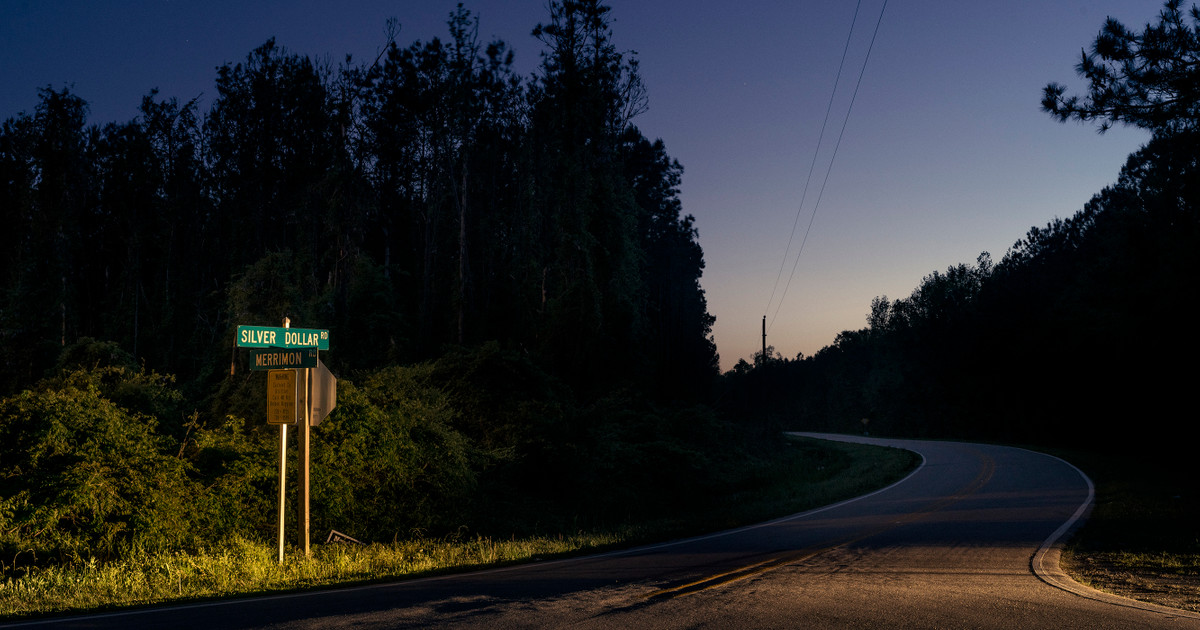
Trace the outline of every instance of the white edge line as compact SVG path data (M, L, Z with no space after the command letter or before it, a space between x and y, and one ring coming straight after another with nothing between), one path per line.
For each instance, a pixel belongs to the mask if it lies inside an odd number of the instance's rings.
M1062 571L1059 561L1066 535L1081 524L1093 505L1095 490L1093 482L1082 470L1063 459L1043 452L1021 449L1055 459L1074 469L1087 484L1088 495L1075 513L1044 541L1031 559L1031 569L1037 577L1047 584L1082 597L1110 604L1140 609L1178 617L1200 619L1200 614L1127 598L1097 590L1077 582ZM368 590L424 581L438 581L460 577L463 572L438 576L354 586L249 597L221 599L197 603L176 605L164 604L146 608L88 615L50 618L0 625L7 628L40 626L155 613L167 610L185 610L342 593L347 591ZM544 566L641 553L735 534L788 521L801 519L859 501L887 491L907 481L924 468L927 460L919 451L905 448L921 457L921 463L905 477L883 488L833 504L755 524L689 538L598 554L541 562L525 562L509 566L469 572L475 576L526 569L532 566ZM871 443L854 439L838 439L842 437L853 438L858 436L831 434L795 434L803 437L858 443Z
M1026 451L1057 460L1074 470L1086 482L1088 490L1087 497L1070 518L1046 539L1031 558L1031 571L1044 583L1079 596L1108 604L1139 609L1176 617L1200 619L1199 613L1141 601L1101 591L1077 582L1061 569L1060 559L1067 535L1082 525L1093 506L1095 494L1095 484L1082 470L1062 458L1039 451L1017 447L1006 447ZM806 437L860 443L878 443L884 441L902 441L908 443L920 440L881 438L860 440L854 435L803 433L794 433ZM924 455L910 448L891 445L897 448L904 448L920 455L924 467ZM780 520L803 516L798 515Z
M905 448L921 457L921 463L906 476L887 486L865 494L833 504L755 524L689 538L590 555L573 557L541 562L533 560L496 568L411 579L403 579L372 584L246 597L232 597L201 602L178 604L163 603L150 605L146 608L76 616L72 615L19 622L11 624L0 622L0 627L11 628L61 624L67 622L76 623L118 617L157 613L166 610L181 611L258 602L335 594L353 591L393 587L402 584L452 579L468 574L483 575L527 569L533 566L552 566L558 564L641 553L735 534L788 521L804 518L859 501L889 490L907 481L925 467L926 460L923 454Z
M1173 616L1200 619L1200 614L1193 612L1129 598L1098 590L1080 583L1069 576L1061 569L1060 560L1067 535L1083 524L1094 505L1095 487L1091 479L1079 468L1059 457L1038 451L1030 451L1059 461L1073 469L1087 483L1088 491L1086 499L1077 509L1074 514L1044 541L1031 559L1031 568L1035 575L1045 583L1078 596L1114 605L1140 609Z

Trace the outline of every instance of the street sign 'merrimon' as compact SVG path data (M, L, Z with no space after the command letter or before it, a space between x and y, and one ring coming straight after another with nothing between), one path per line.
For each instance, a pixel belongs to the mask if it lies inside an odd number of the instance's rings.
M250 352L250 370L263 370L309 368L315 367L318 362L316 349L294 350L275 348L264 349L252 348Z
M314 348L320 350L329 350L329 331L318 329L305 329L253 326L237 326L237 346L255 348L282 348L299 349Z

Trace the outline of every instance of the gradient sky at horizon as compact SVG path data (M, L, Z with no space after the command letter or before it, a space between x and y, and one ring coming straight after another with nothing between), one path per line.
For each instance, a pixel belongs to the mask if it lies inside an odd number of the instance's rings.
M810 355L833 341L840 330L863 328L872 297L906 298L925 275L988 253L997 261L1031 227L1073 214L1105 186L1115 181L1126 156L1149 138L1144 131L1118 128L1100 136L1093 127L1055 122L1038 109L1042 86L1054 80L1082 90L1073 68L1109 15L1136 29L1155 20L1163 4L1150 0L1014 0L1002 2L863 0L807 195L803 192L856 4L845 1L610 0L614 41L621 50L637 52L651 108L634 121L648 138L660 138L685 168L681 194L685 213L695 215L707 266L703 280L724 370L759 349L763 314L769 321L768 342L785 356ZM289 51L339 63L350 53L358 63L371 60L383 46L388 17L401 22L400 43L447 37L446 22L455 0L408 0L345 2L114 0L109 2L0 0L0 120L35 109L38 88L68 86L91 105L92 123L128 122L152 87L183 102L198 96L201 112L211 105L217 66L239 62L271 36ZM536 70L542 45L529 35L534 25L547 20L546 0L466 0L463 5L479 17L481 40L503 39L515 50L517 71L527 76ZM881 25L823 194L820 188L877 20L886 1ZM794 259L819 194L820 201L801 257ZM796 221L799 225L788 260L782 259ZM783 301L779 299L794 265L796 270Z

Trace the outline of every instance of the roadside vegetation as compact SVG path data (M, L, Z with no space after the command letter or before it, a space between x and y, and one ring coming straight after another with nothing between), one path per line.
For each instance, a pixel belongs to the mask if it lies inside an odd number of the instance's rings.
M1076 580L1097 589L1136 599L1200 613L1200 540L1196 532L1196 523L1200 522L1200 498L1189 462L1165 460L1149 454L1066 452L1058 453L1084 470L1096 484L1097 492L1094 509L1085 525L1066 546L1062 561L1063 569Z
M496 537L463 530L432 536L413 531L396 540L361 544L338 542L314 545L312 556L306 559L291 547L284 564L279 565L273 539L236 534L189 551L171 550L141 551L105 561L91 558L24 568L20 577L7 577L0 587L0 617L11 619L170 602L271 593L411 578L440 573L551 559L618 548L743 525L836 502L891 483L910 471L917 462L910 452L854 444L780 438L768 456L742 471L744 478L756 480L720 494L690 500L667 517L639 519L569 533ZM530 515L561 521L561 514Z

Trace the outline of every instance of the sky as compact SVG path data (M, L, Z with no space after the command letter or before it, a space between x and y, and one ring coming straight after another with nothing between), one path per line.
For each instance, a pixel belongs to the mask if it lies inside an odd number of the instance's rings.
M685 213L694 215L707 266L702 279L723 370L759 351L765 314L770 344L785 357L808 356L833 342L839 331L863 328L873 297L906 298L927 274L990 254L995 262L1032 227L1072 215L1104 187L1114 182L1126 157L1149 138L1142 130L1118 128L1101 135L1088 125L1056 122L1040 110L1041 88L1051 81L1084 90L1073 69L1109 15L1136 29L1156 19L1162 4L1153 0L1007 0L1003 3L950 0L609 0L616 47L639 58L650 109L633 121L648 138L660 138L684 168L680 195ZM357 62L373 60L384 44L387 19L400 22L399 43L448 37L445 23L455 0L374 0L335 2L263 0L0 0L0 120L35 109L39 87L68 87L90 104L92 123L133 120L142 96L152 89L182 102L198 97L201 111L212 105L217 66L239 62L271 36L290 52L339 63L349 54ZM516 70L527 76L536 71L542 46L529 33L548 17L546 0L464 0L478 18L481 40L503 39L516 51Z

